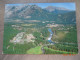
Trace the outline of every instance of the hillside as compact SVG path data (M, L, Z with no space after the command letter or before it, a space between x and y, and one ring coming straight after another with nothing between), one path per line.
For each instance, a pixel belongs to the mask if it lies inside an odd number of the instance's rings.
M7 19L11 19L16 20L14 19L28 20L35 20L48 21L55 21L55 23L63 23L61 24L65 23L66 25L66 23L69 24L74 24L76 21L75 16L76 18L75 13L75 11L72 11L65 8L59 7L49 7L51 6L44 8L44 9L36 5L26 5L24 6L10 6L6 7L7 10L5 12L5 18Z

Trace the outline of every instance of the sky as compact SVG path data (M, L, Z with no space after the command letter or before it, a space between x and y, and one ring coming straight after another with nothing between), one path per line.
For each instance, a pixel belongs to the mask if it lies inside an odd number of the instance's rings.
M51 6L62 7L72 10L76 10L76 8L75 3L26 3L29 5L38 5L39 7L46 8L47 6ZM19 5L19 6L24 4L6 4L6 6L15 6Z

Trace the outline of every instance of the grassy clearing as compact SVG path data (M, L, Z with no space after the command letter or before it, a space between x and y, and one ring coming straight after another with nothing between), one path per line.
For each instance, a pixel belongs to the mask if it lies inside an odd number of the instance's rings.
M26 53L29 54L42 54L41 46L37 46L37 47L29 49Z

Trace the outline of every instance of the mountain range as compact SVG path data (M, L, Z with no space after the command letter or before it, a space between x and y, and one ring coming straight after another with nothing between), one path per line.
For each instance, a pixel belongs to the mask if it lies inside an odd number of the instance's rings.
M16 19L29 20L39 20L44 21L42 20L46 21L47 20L51 21L55 21L55 23L66 23L70 24L68 23L72 24L76 22L76 15L75 11L70 10L63 7L61 7L49 6L45 8L42 8L36 5L23 5L21 6L7 6L5 9L5 21L7 19L11 19L15 20Z

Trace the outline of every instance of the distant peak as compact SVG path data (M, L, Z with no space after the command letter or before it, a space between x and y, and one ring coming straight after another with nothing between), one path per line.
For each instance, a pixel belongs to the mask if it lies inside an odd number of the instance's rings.
M64 10L69 11L71 10L63 7L62 7L50 6L46 7L45 9L51 12L55 10Z

